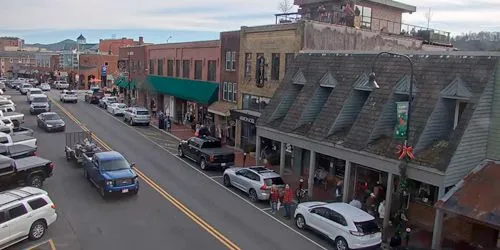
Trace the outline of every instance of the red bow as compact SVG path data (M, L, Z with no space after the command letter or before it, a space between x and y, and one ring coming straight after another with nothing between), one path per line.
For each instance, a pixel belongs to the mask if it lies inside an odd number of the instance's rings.
M411 159L414 159L415 157L413 153L413 148L411 146L399 145L397 147L397 154L399 154L399 158L400 160L407 156Z

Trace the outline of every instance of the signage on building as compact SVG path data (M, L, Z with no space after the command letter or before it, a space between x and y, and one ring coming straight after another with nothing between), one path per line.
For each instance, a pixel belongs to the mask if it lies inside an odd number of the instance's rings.
M239 118L239 120L254 124L255 124L255 118L248 117L240 115Z

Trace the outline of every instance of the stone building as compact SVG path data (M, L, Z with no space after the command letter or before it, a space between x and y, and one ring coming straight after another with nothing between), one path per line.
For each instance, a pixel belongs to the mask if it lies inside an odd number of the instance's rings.
M409 100L410 64L398 56L381 56L374 67L380 89L369 81L371 61L376 57L374 52L324 51L314 52L302 52L296 57L258 121L256 143L257 161L278 159L279 165L277 169L285 180L296 185L299 178L305 178L311 196L315 199L329 200L340 199L346 202L368 191L372 192L379 181L387 194L378 198L386 200L387 213L383 225L388 225L389 215L402 205L394 190L398 187L401 162L395 149L403 142L394 134L398 124L407 116L403 104ZM439 248L442 234L455 240L468 239L458 228L468 227L470 222L434 209L433 205L466 175L486 160L498 160L500 156L500 146L498 132L500 116L495 108L500 91L500 84L498 75L500 54L483 53L433 52L414 52L409 55L414 63L414 98L412 106L409 144L414 148L415 157L407 169L408 182L410 194L404 204L408 209L408 221L413 227L434 233L432 248ZM318 172L327 173L326 177L315 181ZM488 228L491 235L498 235L498 228ZM342 190L337 197L333 191L340 185Z

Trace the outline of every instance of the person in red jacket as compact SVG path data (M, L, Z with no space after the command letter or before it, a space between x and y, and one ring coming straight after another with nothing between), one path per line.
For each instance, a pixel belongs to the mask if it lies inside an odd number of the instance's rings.
M290 219L291 217L291 207L293 200L293 193L291 189L288 184L286 184L283 196L283 201L285 213L284 216L286 219Z
M274 214L277 212L278 208L278 204L280 197L280 193L276 185L273 184L270 191L270 197L271 213Z

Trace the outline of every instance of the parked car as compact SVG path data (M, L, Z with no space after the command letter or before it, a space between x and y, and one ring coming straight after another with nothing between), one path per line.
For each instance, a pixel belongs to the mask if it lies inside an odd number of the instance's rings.
M37 139L35 137L24 135L13 135L0 132L0 144L2 144L8 146L13 145L22 144L34 147L36 147L37 143Z
M51 88L50 84L46 83L42 83L40 86L41 90L44 91L50 91L51 89Z
M205 137L201 138L195 137L189 138L191 139L181 141L178 147L178 152L180 157L186 157L200 164L200 168L203 170L207 170L209 167L226 168L234 165L235 155L233 151L227 148L223 148L221 144L220 140L212 137Z
M45 235L47 228L55 222L57 218L56 207L46 191L37 188L29 187L23 187L6 191L0 193L0 215L2 219L0 223L0 245L3 249L14 245L27 239L32 240L39 240Z
M87 93L86 92L85 98L85 102L87 102L91 104L99 104L99 100L103 97L104 97L104 92L99 90L100 91L93 91L91 94L90 91Z
M283 190L285 186L283 179L275 171L268 169L264 167L256 166L257 167L239 168L235 167L226 169L223 175L223 179L224 185L228 187L233 186L248 194L251 201L256 202L260 200L269 200L270 194L270 189L272 185L276 185L280 190Z
M380 229L373 216L362 210L348 204L339 202L335 203L315 202L305 202L297 205L294 216L297 228L301 229L310 228L326 236L333 241L337 249L359 249L361 248L380 247L382 238Z
M65 130L65 123L62 119L57 113L53 112L46 112L39 114L37 117L37 125L38 127L43 129L47 132L53 132L60 131L64 132Z
M2 81L0 81L0 88L4 93L6 90L6 81L4 80Z
M131 126L133 126L137 124L143 124L147 126L149 126L151 119L149 112L146 108L138 107L130 107L124 110L124 114L123 116L124 122L128 122Z
M19 90L22 95L27 95L28 90L31 88L33 88L33 86L32 85L27 83L23 83L20 87Z
M34 132L32 129L24 127L17 127L11 126L13 127L7 126L0 126L0 132L11 135L11 136L20 135L24 135L28 136L33 137Z
M113 103L117 103L118 101L117 97L111 96L105 96L99 100L99 102L98 106L103 108L106 109L107 109L107 106Z
M104 198L113 193L128 193L137 194L139 190L139 184L138 177L133 168L135 164L131 164L119 153L115 151L109 151L105 152L99 152L94 154L91 158L84 155L84 177L98 188L100 195Z
M8 146L0 144L0 155L1 155L14 159L18 159L37 155L37 147L33 147L26 145L21 144L13 145Z
M32 100L31 95L36 95L43 94L43 91L41 89L37 88L30 88L29 90L28 88L27 96L27 100L30 104Z
M124 112L127 107L127 105L123 103L112 103L107 106L107 111L113 115L124 115Z
M12 111L13 113L15 110L15 105L13 101L8 99L0 99L0 109L7 108L9 108L14 111Z
M14 124L14 126L19 126L19 124L24 123L24 114L15 112L5 112L5 111L0 109L0 119L9 118Z
M78 99L77 93L75 91L69 90L63 90L60 94L60 101L64 103L68 102L77 103Z
M52 109L51 108L48 97L46 95L42 94L33 94L32 96L31 94L32 100L30 106L30 114L36 114L44 112L48 112Z
M69 83L68 83L65 81L56 81L55 84L55 88L58 89L68 89L69 87Z
M18 159L14 159L1 155L0 156L0 185L7 187L13 185L26 185L41 188L45 180L51 176L52 176L55 165L49 160L36 156L31 156Z

